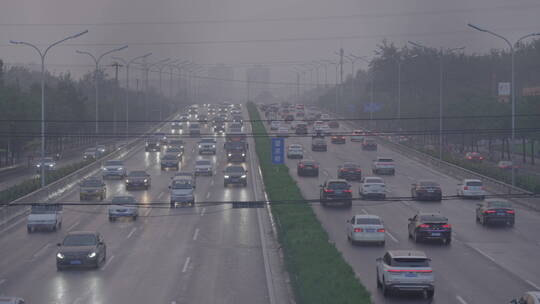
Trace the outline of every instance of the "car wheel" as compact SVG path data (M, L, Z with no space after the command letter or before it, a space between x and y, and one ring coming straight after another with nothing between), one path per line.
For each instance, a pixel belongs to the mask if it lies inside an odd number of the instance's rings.
M170 202L170 206L171 208L175 208L176 205L175 202Z
M60 265L57 264L57 268L56 266L57 270L57 271L61 271L64 270L64 267Z
M31 227L27 227L27 231L28 233L32 233L32 231L33 231Z
M84 200L84 196L81 195L80 197L80 201L83 201Z
M382 292L384 297L388 297L390 295L390 291L384 282L384 276L383 278L383 282L381 284Z
M224 183L224 187L227 187L229 185L226 183Z
M430 299L434 297L434 290L430 290L426 292L426 294L427 298L428 298Z
M346 208L352 208L352 201L348 201L345 205Z
M100 197L100 201L103 201L104 199L104 195L101 195Z
M451 237L447 237L449 238L443 239L444 246L445 245L450 245L451 243Z
M413 235L413 239L415 243L419 243L420 242L420 238L418 236L417 232L415 231Z
M58 228L61 229L62 227L62 223L61 221L58 225Z
M379 273L377 269L376 274L376 283L377 289L379 289L383 286L382 285L379 279Z
M109 217L109 222L113 222L114 220L114 218L113 217Z
M133 216L133 220L136 221L138 217L139 216Z

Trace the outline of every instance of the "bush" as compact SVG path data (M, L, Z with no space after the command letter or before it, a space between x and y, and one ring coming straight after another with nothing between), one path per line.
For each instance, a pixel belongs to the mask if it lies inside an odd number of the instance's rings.
M271 206L273 214L278 225L279 239L285 254L285 263L290 276L297 303L307 303L311 304L324 303L371 303L369 293L356 277L354 272L350 265L346 263L341 254L334 245L330 243L327 233L321 225L309 204L301 203L304 199L296 183L289 173L288 167L284 165L272 165L271 160L271 145L270 140L262 123L258 111L253 103L248 103L248 110L252 121L257 153L261 167L264 182L269 199L273 202ZM300 202L298 203L286 202L291 200Z

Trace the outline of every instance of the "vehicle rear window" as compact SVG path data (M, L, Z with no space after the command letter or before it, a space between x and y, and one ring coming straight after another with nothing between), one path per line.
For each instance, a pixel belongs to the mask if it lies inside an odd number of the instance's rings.
M349 189L350 187L350 185L348 183L344 182L331 182L327 184L327 187L331 189L341 190L344 189Z
M357 218L356 223L357 224L375 225L380 225L381 223L380 219L374 218Z
M87 234L83 235L67 235L63 242L63 245L68 246L91 246L96 244L97 242L96 236L91 234Z
M123 164L123 162L122 161L114 160L110 160L105 163L105 166L122 166Z
M355 168L360 167L356 164L352 163L346 163L342 166L345 168Z
M395 258L391 260L391 265L389 266L404 267L430 267L428 259L422 258Z
M383 179L375 178L367 178L369 179L365 179L365 183L383 183L382 180Z
M380 158L376 161L381 162L393 162L393 159L389 158Z
M177 158L177 156L175 155L167 154L163 156L163 159L166 160L176 160Z
M470 181L466 183L466 186L482 186L482 182L478 181Z
M447 222L447 218L441 216L435 215L423 215L419 218L421 218L421 221L426 222Z
M426 187L439 187L439 185L437 183L433 182L424 181L419 183L421 185L419 186Z
M487 203L488 207L493 208L511 208L512 206L509 202L501 201L492 201Z

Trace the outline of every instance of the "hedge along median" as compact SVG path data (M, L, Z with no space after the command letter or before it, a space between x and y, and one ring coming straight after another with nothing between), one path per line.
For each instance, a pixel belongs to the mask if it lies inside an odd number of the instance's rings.
M272 203L272 212L278 225L279 239L284 251L286 267L290 275L297 303L353 303L358 304L371 302L369 293L356 277L350 265L346 263L341 254L334 245L329 242L328 236L308 203ZM266 191L271 201L276 202L288 200L305 200L294 180L289 174L288 166L282 165L272 165L271 160L271 144L255 104L247 103L248 110L252 124L252 129L255 136L256 150L261 168Z

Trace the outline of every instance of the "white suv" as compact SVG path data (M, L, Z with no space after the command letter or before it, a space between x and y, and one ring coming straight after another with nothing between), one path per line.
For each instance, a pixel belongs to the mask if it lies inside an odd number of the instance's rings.
M486 194L481 180L473 179L464 179L462 182L457 185L457 196L465 198L473 198L484 199Z
M377 287L381 289L386 298L391 292L406 291L426 292L428 298L433 298L435 289L433 271L430 265L431 259L427 257L422 251L403 250L393 250L387 252L382 258L378 258L376 270L377 276Z
M287 153L287 157L291 159L293 158L297 158L302 159L303 157L303 146L300 144L292 144L288 146Z
M280 121L272 121L271 124L271 130L278 130L281 124Z
M365 177L361 179L361 183L359 189L359 194L362 199L369 198L386 199L386 186L383 179L379 177Z

